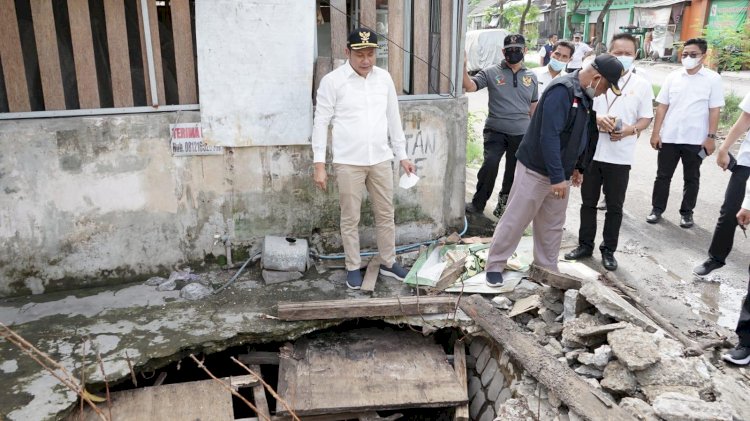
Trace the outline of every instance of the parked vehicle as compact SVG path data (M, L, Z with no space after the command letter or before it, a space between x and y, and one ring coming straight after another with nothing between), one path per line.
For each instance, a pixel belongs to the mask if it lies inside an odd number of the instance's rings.
M482 69L501 62L503 55L502 49L504 45L504 38L511 33L504 29L484 29L478 30L467 31L465 39L465 48L467 59L467 69L471 75Z

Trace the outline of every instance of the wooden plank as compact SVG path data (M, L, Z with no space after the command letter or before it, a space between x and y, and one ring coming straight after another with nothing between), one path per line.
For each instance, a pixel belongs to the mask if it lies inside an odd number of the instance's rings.
M177 77L179 100L179 104L198 104L195 59L193 50L192 31L189 2L188 0L172 0L169 2L171 11L174 42L174 47Z
M163 67L160 42L158 16L156 6L156 0L148 0L148 11L150 26L152 49L155 71L155 78L157 83L158 103L160 105L165 105L166 101L164 84Z
M408 296L400 297L319 301L299 302L287 302L278 304L278 317L282 320L293 321L310 320L343 319L347 318L401 316L450 313L456 308L457 297L449 296L425 296L421 297Z
M49 0L31 0L32 17L43 91L45 110L65 110L65 102L57 38L52 5Z
M414 13L413 38L413 52L414 56L412 70L413 68L413 79L414 83L413 90L413 94L428 94L429 72L428 59L429 61L430 0L415 0L413 12Z
M331 52L333 60L342 60L346 58L345 52L346 48L346 42L348 34L346 10L346 0L330 0L331 7L330 12L331 42Z
M237 358L242 362L247 365L279 365L279 354L275 352L252 351L245 354L240 354Z
M20 112L31 111L26 75L21 47L20 36L17 20L14 0L0 0L0 35L0 59L2 63L7 99L10 112Z
M254 403L258 411L258 417L262 419L270 419L271 416L267 399L265 392L265 387L261 384L253 387L253 391ZM260 375L261 371L259 365L251 365L249 368L254 372Z
M360 290L370 292L374 291L375 285L377 281L381 262L378 254L369 261L362 285Z
M363 26L373 30L375 30L376 26L376 0L360 0L360 26Z
M558 289L566 290L571 289L580 289L582 285L582 280L569 275L555 272L549 270L538 266L534 264L532 264L527 276L529 278L540 283L542 283Z
M451 43L452 39L452 18L453 0L440 0L440 51L439 70L440 68L439 85L440 93L451 93L452 84L451 77L451 55L452 47Z
M442 291L454 284L463 273L466 269L465 265L466 263L467 257L464 257L453 263L445 269L443 271L440 278L433 288L437 291Z
M461 341L455 341L454 346L454 369L459 382L463 391L468 399L468 386L466 360L466 351L464 343ZM454 419L456 421L469 421L469 408L467 403L458 407L455 412Z
M314 76L313 93L312 91L313 104L315 104L317 99L317 92L321 81L324 76L332 70L332 58L319 56L315 62Z
M460 307L468 315L498 343L516 362L520 363L529 374L555 394L570 408L587 420L635 420L632 416L614 403L597 394L594 389L573 371L569 366L558 361L535 341L534 338L521 331L517 324L494 308L489 301L478 295L472 295L461 300Z
M141 53L143 70L144 86L146 97L146 105L151 105L153 104L151 92L149 71L148 66L146 46L143 17L142 5L140 0L135 0L137 10L139 30L139 34L141 49Z
M404 62L402 46L404 42L404 4L400 1L391 1L388 6L388 37L390 40L388 46L388 69L393 80L397 95L403 94L403 82Z
M169 384L160 386L131 389L112 393L112 420L148 420L175 421L203 419L208 420L222 420L231 421L235 419L232 404L232 394L213 380L204 380L192 382ZM82 419L88 421L100 420L97 414L86 407L82 417L78 418L78 412L76 411L67 419L72 420ZM101 404L100 408L107 414L106 404Z
M130 62L127 35L124 0L107 0L104 3L109 60L114 104L115 107L130 107L134 105Z
M80 109L91 109L100 108L100 102L96 68L94 55L93 42L89 10L88 0L68 0L68 7L73 51Z
M295 343L290 358L281 358L280 377L285 379L278 391L281 398L289 402L298 416L365 411L375 411L383 409L445 407L467 403L468 399L461 387L443 349L433 339L411 331L393 331L389 329L369 328L327 334L301 339ZM285 407L277 408L278 415L289 415Z

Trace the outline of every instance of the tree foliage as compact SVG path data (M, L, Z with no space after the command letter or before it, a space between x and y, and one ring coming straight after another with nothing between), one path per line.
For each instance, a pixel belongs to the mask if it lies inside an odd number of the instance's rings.
M711 27L704 28L703 35L712 51L712 61L719 72L726 70L731 71L738 71L744 67L750 67L750 23L744 25L741 29L730 27L717 28Z

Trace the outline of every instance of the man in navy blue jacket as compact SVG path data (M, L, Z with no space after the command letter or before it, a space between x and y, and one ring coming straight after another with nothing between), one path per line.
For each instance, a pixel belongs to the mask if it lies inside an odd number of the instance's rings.
M487 284L492 287L499 287L503 285L502 273L508 260L516 249L526 227L533 220L534 260L537 265L554 271L558 270L557 264L569 192L569 179L574 186L580 186L583 178L582 172L592 156L593 148L589 148L589 136L596 136L597 130L589 127L596 122L591 110L593 98L611 89L615 95L620 95L618 82L624 72L623 66L613 55L602 54L581 70L557 78L546 88L516 155L518 160L513 184L506 209L495 230L486 267Z

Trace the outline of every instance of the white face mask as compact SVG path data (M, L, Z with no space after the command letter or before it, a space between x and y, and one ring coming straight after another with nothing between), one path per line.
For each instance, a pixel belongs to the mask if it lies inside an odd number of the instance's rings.
M686 58L682 58L682 64L685 69L690 70L694 69L696 67L700 64L700 58L684 57Z
M617 56L616 58L620 61L624 68L626 72L627 71L631 68L634 62L634 57L628 56Z

